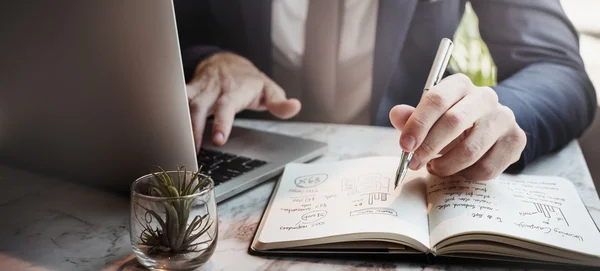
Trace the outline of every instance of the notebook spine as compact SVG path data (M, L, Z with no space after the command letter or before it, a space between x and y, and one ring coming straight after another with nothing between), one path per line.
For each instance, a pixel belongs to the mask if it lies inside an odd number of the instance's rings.
M429 264L435 264L435 260L436 256L434 252L430 251L425 254L425 261Z

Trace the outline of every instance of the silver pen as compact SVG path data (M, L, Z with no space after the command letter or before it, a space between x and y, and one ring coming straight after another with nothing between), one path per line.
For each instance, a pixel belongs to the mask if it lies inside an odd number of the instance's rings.
M453 42L447 38L443 38L440 44L434 60L428 77L424 88L422 93L424 93L437 84L438 84L442 77L451 57L453 46ZM396 174L395 184L395 188L397 188L398 184L402 182L408 170L409 165L414 153L402 150L400 161Z

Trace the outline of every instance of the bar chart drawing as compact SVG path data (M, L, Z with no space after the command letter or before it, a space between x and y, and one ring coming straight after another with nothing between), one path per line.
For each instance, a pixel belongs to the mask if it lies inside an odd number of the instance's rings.
M375 200L383 201L387 201L388 194L387 193L379 192L373 192L365 194L362 195L366 195L368 199L368 204L371 205L373 204Z
M546 224L550 224L551 221L564 222L568 226L570 226L561 208L556 206L550 205L543 203L531 201L522 201L530 204L535 207L535 211L527 212L518 212L522 216L538 216L542 219L542 223Z
M368 205L372 205L378 201L383 202L387 201L390 195L389 193L390 185L390 178L378 173L373 173L369 174L365 174L357 176L347 176L342 179L342 191L347 192L349 196L360 196L365 198Z

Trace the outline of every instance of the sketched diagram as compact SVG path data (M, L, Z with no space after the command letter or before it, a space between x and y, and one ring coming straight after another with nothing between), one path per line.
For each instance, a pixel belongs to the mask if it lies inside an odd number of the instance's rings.
M385 177L378 173L374 173L372 174L367 174L356 176L348 176L343 178L342 183L342 191L347 192L349 196L358 195L364 196L368 199L368 204L371 205L376 201L387 201L389 195L390 182L390 178Z
M545 204L531 201L522 201L530 204L535 207L535 211L533 211L533 207L531 212L526 211L524 212L519 212L519 215L524 216L539 216L542 220L541 222L545 224L550 224L551 220L559 222L564 222L568 226L570 226L560 207Z

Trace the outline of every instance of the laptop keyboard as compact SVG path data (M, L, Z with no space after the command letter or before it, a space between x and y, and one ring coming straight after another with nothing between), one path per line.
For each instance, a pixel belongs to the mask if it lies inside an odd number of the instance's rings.
M199 166L201 166L201 173L203 173L211 176L216 185L222 183L266 164L265 161L250 158L242 156L238 156L234 154L204 149L202 147L197 157L198 159Z

